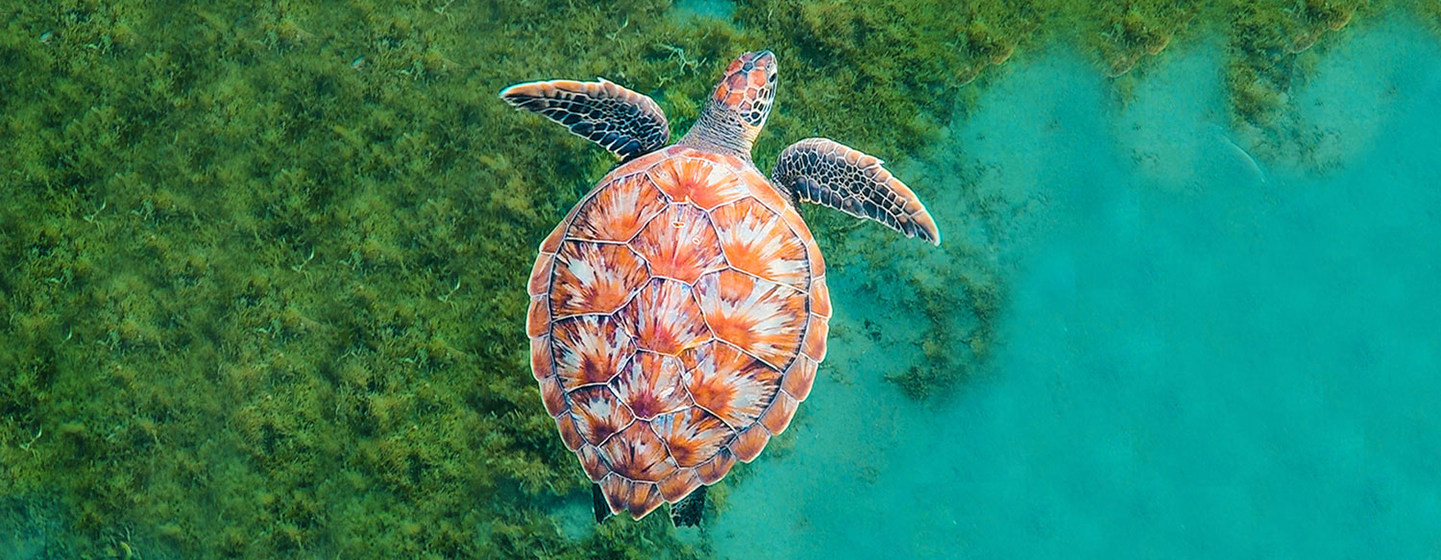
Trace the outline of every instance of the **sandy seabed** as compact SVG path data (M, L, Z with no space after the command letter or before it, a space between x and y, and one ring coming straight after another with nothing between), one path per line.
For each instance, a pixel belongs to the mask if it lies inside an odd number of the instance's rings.
M951 238L982 242L959 192L969 189L1011 206L1015 217L996 249L1010 286L993 357L953 400L919 405L882 380L896 354L915 348L864 336L864 321L909 333L916 313L878 306L855 266L832 279L838 335L802 415L792 452L759 460L710 530L719 551L730 558L1175 557L1424 557L1441 547L1435 528L1441 520L1441 418L1434 412L1441 390L1441 297L1434 288L1441 266L1441 52L1431 36L1394 18L1361 27L1320 54L1314 77L1291 93L1286 157L1258 158L1226 119L1221 47L1201 41L1166 53L1123 103L1095 68L1059 50L1020 61L989 88L928 163L897 172L927 182L939 223Z

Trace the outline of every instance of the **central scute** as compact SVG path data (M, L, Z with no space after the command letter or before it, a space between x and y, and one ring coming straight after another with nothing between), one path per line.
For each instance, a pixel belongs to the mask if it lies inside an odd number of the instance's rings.
M676 146L638 158L611 172L547 238L531 280L532 362L546 402L568 447L576 452L590 478L599 484L612 509L641 517L664 502L676 502L702 484L711 484L724 477L736 460L753 460L772 436L785 430L799 402L808 394L818 362L823 358L829 303L824 284L824 266L808 229L785 199L747 160Z

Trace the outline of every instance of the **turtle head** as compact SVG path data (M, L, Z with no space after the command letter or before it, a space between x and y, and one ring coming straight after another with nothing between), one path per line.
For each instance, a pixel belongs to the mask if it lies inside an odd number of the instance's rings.
M775 55L767 50L743 54L731 62L695 124L682 143L706 147L720 151L735 153L749 157L750 149L769 115L775 94L777 81L777 65Z
M745 53L730 63L723 78L714 91L711 102L716 105L720 105L736 113L744 123L758 130L763 126L771 108L774 97L777 77L777 66L774 54L767 50Z

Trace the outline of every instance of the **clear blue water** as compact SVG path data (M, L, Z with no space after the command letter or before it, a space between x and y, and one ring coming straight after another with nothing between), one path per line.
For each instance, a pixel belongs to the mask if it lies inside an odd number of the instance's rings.
M710 530L722 555L734 558L970 557L1419 558L1441 555L1441 252L1441 48L1425 33L1394 21L1361 29L1314 56L1316 76L1291 94L1282 141L1261 155L1253 132L1234 130L1225 116L1220 46L1199 44L1164 56L1124 101L1090 65L1057 51L1017 62L990 87L930 163L901 171L931 202L953 243L994 247L1009 285L996 353L956 397L931 406L915 404L882 379L896 354L842 328L799 423L796 445L788 454L760 459ZM859 278L834 280L838 324L918 321L908 310L881 309ZM1015 212L1008 232L978 226L960 191L991 193Z

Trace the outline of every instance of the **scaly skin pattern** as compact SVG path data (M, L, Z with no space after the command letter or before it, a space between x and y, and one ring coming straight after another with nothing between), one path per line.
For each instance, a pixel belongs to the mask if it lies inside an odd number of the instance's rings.
M753 461L772 436L783 432L811 388L818 364L824 359L830 307L823 260L808 228L791 204L747 160L674 145L627 162L607 175L545 240L527 286L531 299L527 324L533 372L566 446L577 454L587 475L600 486L612 512L640 519L664 502L677 502L699 486L720 481L737 461Z

